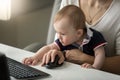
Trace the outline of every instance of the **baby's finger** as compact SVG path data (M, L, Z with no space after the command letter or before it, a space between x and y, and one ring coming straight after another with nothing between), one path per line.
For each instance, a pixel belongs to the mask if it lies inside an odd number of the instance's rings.
M80 66L84 68L87 66L87 63L85 63Z
M23 62L24 64L29 65L31 64L30 58L25 58Z
M86 64L86 68L90 68L92 66L90 64Z
M85 65L86 64L82 64L81 67L84 67Z
M45 65L46 59L46 54L45 54L42 59L42 61L40 65L42 66Z
M36 65L38 62L39 61L35 60L32 62L32 65Z
M22 61L23 64L25 64L27 58L24 58Z

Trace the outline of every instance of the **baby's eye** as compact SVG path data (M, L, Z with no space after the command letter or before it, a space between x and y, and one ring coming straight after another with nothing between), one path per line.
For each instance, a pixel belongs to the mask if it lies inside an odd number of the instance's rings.
M64 35L66 34L62 34L60 35Z

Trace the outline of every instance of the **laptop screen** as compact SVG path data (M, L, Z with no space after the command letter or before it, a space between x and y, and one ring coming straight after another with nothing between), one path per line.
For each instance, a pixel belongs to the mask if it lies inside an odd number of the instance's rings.
M10 80L9 72L7 64L7 60L5 54L4 54L0 52L0 80Z

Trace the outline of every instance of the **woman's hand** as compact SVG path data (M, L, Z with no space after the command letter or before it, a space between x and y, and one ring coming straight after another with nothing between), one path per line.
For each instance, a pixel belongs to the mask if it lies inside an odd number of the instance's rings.
M64 62L65 59L62 52L54 49L55 50L51 50L45 54L44 55L42 59L42 61L41 66L42 66L48 63L49 61L54 62L55 57L57 54L60 58L58 63L60 64Z
M88 63L92 64L94 61L94 57L86 54L81 51L78 49L73 49L71 50L67 50L66 53L65 57L66 55L66 60L73 63L79 64Z
M77 49L73 49L71 50L66 50L66 55L65 53L66 59L67 61L79 64L81 64L82 60L81 62L81 55L84 53Z

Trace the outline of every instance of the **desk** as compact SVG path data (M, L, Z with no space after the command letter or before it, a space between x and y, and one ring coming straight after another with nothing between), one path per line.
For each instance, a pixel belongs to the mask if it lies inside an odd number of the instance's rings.
M41 79L44 80L120 80L120 75L117 75L101 71L100 70L90 69L81 68L80 65L73 64L68 62L65 62L62 67L61 67L54 69L47 69L44 67L38 66L40 65L35 66L31 66L45 72L50 74L52 76L45 78ZM3 44L0 44L0 52L2 52L6 54L6 56L7 56L20 62L21 62L23 58L30 56L32 56L34 53L27 51L17 48Z

